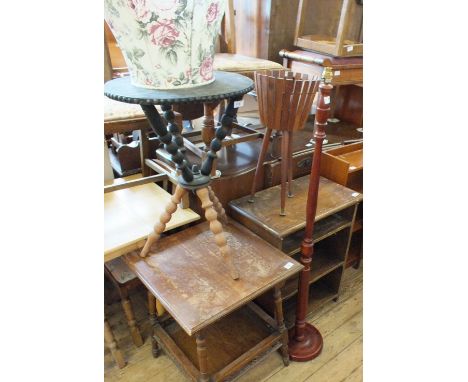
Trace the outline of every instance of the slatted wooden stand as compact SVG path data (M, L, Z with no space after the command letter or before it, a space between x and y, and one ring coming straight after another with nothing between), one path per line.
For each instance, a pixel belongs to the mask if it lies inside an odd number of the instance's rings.
M295 131L303 129L308 116L320 81L318 77L310 77L306 74L296 73L288 71L281 70L277 71L255 72L257 94L261 121L266 128L253 182L249 202L255 202L254 196L257 190L265 158L273 130L282 132L281 149L281 202L280 215L285 217L286 191L286 181L288 185L288 196L292 198L292 135Z
M323 141L325 137L324 127L326 126L330 108L330 94L333 87L330 83L332 75L330 70L325 70L323 76L324 82L319 85L319 95L315 119L314 134L315 146L310 176L307 203L306 225L304 238L301 245L301 256L300 260L304 267L299 277L299 284L296 313L296 320L295 325L290 332L290 336L289 353L292 360L302 362L313 359L319 355L323 346L322 334L312 325L306 322L307 311L309 296L309 284L310 272L314 247L313 233L314 233L315 216L317 208L318 189L320 178L320 161Z

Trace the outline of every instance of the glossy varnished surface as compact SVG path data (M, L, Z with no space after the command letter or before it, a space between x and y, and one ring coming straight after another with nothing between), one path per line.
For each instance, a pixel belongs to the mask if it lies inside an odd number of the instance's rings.
M305 227L306 221L306 208L307 194L309 182L309 175L293 180L294 197L288 199L287 216L280 216L278 201L280 198L280 185L256 193L254 204L248 202L249 195L230 202L229 207L231 214L237 218L242 217L249 219L254 224L267 231L275 237L282 238ZM316 216L316 222L338 211L355 204L362 200L362 195L352 190L331 181L321 176L319 185L318 202Z
M241 306L299 271L302 266L236 222L231 221L225 228L228 243L237 263L241 279L233 280L224 264L207 222L189 228L183 231L161 239L153 248L154 252L143 259L135 254L125 255L125 260L141 280L187 333L191 335ZM284 266L288 263L292 263L288 270Z

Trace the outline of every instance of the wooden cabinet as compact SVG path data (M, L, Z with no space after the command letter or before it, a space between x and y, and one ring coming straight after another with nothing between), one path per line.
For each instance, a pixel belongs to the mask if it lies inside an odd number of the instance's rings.
M325 178L321 177L320 181L318 201L314 234L315 248L310 277L310 294L309 311L314 310L326 302L339 296L342 274L347 261L348 251L357 208L362 199L362 195ZM279 216L279 209L280 185L256 193L255 203L248 203L249 196L234 200L229 203L228 212L235 219L277 248L298 261L300 254L300 247L304 234L306 222L305 209L309 179L309 175L293 180L293 191L294 197L287 200L286 209L286 216ZM290 328L293 324L295 301L298 284L298 275L287 281L281 292L285 301L285 313L286 321ZM256 301L268 312L273 312L272 295L267 293Z
M337 183L362 193L363 191L363 143L357 143L322 152L321 161L321 175ZM363 233L363 205L360 203L357 210L355 221L353 225L351 240L347 262L347 266L353 265L358 266L362 255Z
M334 56L362 56L363 52L363 39L362 32L363 12L362 1L354 0L300 0L298 12L297 26L295 36L295 45L302 48L315 51Z

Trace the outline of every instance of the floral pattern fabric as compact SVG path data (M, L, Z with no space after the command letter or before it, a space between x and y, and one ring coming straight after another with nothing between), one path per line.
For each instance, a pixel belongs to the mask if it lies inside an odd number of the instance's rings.
M117 41L128 66L132 82L136 86L148 88L165 89L191 87L207 84L214 81L213 70L213 63L215 42L220 30L221 20L226 7L226 0L105 0L105 18Z

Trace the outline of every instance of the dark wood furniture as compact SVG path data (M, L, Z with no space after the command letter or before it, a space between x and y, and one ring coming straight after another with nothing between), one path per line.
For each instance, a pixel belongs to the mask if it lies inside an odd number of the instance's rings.
M295 71L312 75L321 75L325 68L329 68L333 71L333 76L331 84L334 86L330 114L330 118L339 118L346 122L355 124L358 127L362 127L363 115L362 94L363 72L363 57L335 57L321 53L302 50L289 51L282 49L279 54L283 59L283 66L288 69Z
M308 311L315 311L325 303L338 297L340 292L341 280L347 259L349 246L357 208L362 199L362 195L325 178L321 177L320 180L317 209L315 220L314 237L315 252L310 274L310 294ZM285 217L278 216L278 209L271 208L280 197L280 185L257 192L257 202L253 204L248 202L249 195L230 202L227 209L229 215L286 254L299 261L300 255L300 245L305 232L306 220L306 205L309 181L309 176L305 176L295 180L295 197L290 200L288 207L290 213ZM298 287L298 276L288 280L282 290L282 295L285 302L285 316L287 328L291 328L294 323L296 298ZM272 314L271 294L266 294L256 301L268 312Z
M213 241L208 221L162 239L158 243L157 252L143 258L135 254L124 256L125 261L150 291L149 302L153 333L153 356L158 357L161 347L186 373L192 381L222 381L229 380L272 351L280 349L286 366L289 362L287 348L287 333L283 320L280 287L286 279L299 272L302 266L282 253L238 223L231 221L225 226L228 243L233 247L241 277L236 281L226 275L217 255L217 247ZM269 289L274 289L275 319L264 312L251 301ZM153 308L153 297L159 300L175 321L160 322Z
M321 175L338 183L361 193L363 192L363 143L354 144L332 149L322 153L321 168ZM347 266L359 267L362 258L363 234L363 203L361 202L358 208L356 218L353 227L349 253L347 262Z
M299 5L296 31L295 36L295 45L302 48L319 52L335 56L362 56L363 52L363 35L362 31L363 13L362 0L300 0Z
M280 215L285 216L286 192L286 181L288 185L288 197L292 197L292 178L293 174L292 163L292 137L295 131L302 130L311 111L311 107L320 81L318 77L310 77L305 74L282 71L268 71L255 73L257 96L261 122L266 128L250 194L250 203L255 201L254 197L260 179L262 175L263 165L273 130L277 132L282 132L281 147L281 204Z
M117 258L105 263L105 273L108 278L114 285L119 292L121 300L121 304L130 330L131 336L135 346L139 346L143 345L143 340L136 322L133 310L129 296L129 291L139 285L140 285L140 282L136 276L128 267L121 258Z

